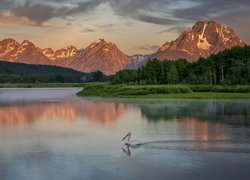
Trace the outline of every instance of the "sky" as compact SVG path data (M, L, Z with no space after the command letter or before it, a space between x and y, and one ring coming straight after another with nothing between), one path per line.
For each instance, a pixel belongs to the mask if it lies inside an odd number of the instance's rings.
M175 40L182 31L186 29L190 29L197 20L214 20L226 26L232 27L240 38L247 43L250 44L250 0L158 0L41 0L0 0L0 39L13 38L20 42L26 39L31 41L41 48L45 48L50 47L54 49L58 49L69 45L73 45L79 48L84 48L97 39L102 38L107 41L115 43L123 52L129 55L138 54L148 54L157 50L164 42L168 41Z

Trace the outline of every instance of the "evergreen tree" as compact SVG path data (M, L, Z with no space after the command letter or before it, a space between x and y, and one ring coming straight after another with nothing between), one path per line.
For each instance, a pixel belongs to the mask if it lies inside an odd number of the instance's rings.
M167 79L170 84L175 84L179 82L179 77L177 69L175 65L173 64L172 63L168 71L167 75Z

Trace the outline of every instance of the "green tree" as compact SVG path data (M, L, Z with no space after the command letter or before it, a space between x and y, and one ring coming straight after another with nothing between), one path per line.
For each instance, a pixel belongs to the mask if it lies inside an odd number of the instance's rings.
M177 69L175 65L173 64L172 63L167 74L167 79L170 84L174 84L178 83L179 79L179 77Z

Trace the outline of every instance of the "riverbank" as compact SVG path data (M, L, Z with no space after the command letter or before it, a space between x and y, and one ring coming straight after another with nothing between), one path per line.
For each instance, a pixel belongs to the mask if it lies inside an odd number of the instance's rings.
M192 92L194 93L182 94L152 94L141 96L127 96L127 98L147 98L164 99L250 99L250 93L232 93L214 92Z
M84 83L22 83L18 84L0 84L0 88L55 88L72 87L83 87L84 85Z
M31 83L27 84L0 84L0 88L53 88L80 87L84 87L84 89L76 94L80 96L97 97L107 97L132 98L160 98L193 99L250 99L250 86L246 85L242 86L224 86L202 85L143 85L145 86L137 85L112 85L109 83Z
M84 85L84 89L77 94L80 96L89 96L108 97L131 98L168 98L191 99L250 99L250 86L219 86L197 85L193 86L193 85L187 86L189 85L150 85L146 86L126 85L121 85L101 84L96 83L92 84L88 84Z

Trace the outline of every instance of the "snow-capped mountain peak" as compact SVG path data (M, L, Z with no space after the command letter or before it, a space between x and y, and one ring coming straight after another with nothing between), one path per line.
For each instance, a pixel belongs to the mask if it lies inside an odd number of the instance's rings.
M56 50L50 49L52 48L41 49L35 46L32 42L25 40L20 44L13 39L5 39L0 42L0 59L6 61L27 63L28 64L46 64L66 67L85 72L91 72L99 70L108 75L113 74L125 68L134 69L138 68L146 63L148 59L156 58L162 60L166 59L169 60L175 60L180 58L184 58L190 61L195 61L199 59L199 57L208 57L209 55L218 53L221 51L237 46L243 46L246 44L234 34L233 29L225 27L214 21L206 21L199 21L193 26L191 30L183 31L177 39L169 43L169 42L164 43L160 49L155 53L150 55L137 55L130 57L120 51L116 45L103 39L99 39L91 43L87 48L78 50L75 46L69 46Z
M53 49L49 48L47 48L40 51L45 55L45 56L51 60L56 60L61 59L70 58L75 56L78 50L76 47L72 46L67 46L67 47L60 49L59 49L55 51Z
M21 43L21 46L25 46L32 45L34 44L30 42L31 41L25 40Z
M3 57L7 55L13 51L14 50L18 48L19 44L18 42L13 39L9 38L7 39L3 39L5 40L0 41L0 57Z
M103 46L109 44L108 42L103 39L99 39L95 41L90 44L87 48L95 48L97 46Z
M190 61L194 61L201 57L207 57L212 54L216 54L226 49L229 49L236 46L243 46L246 44L236 36L234 32L231 28L225 27L218 23L214 21L207 21L203 20L197 22L190 31L186 31L182 32L180 36L174 41L170 43L166 43L152 56L153 58L175 60L175 59L184 58Z

